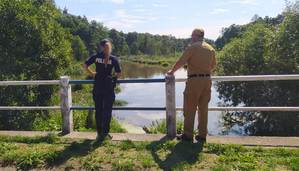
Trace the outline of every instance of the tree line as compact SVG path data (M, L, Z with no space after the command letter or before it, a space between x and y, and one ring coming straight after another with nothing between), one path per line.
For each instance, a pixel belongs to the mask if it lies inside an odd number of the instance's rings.
M175 55L175 53L182 51L189 42L189 39L177 39L173 36L169 35L168 36L154 35L147 33L140 33L134 32L124 33L120 31L113 29L109 29L101 23L94 21L89 22L87 18L84 15L83 17L70 14L64 9L58 22L60 23L62 27L69 31L74 37L72 41L74 52L74 57L79 60L82 60L86 58L87 54L90 55L97 52L98 44L99 41L104 38L109 38L112 40L114 47L113 53L118 56L143 55L168 56Z

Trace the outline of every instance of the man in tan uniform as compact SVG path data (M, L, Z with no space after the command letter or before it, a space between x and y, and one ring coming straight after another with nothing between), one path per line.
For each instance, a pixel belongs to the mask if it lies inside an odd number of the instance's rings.
M211 96L211 81L210 76L215 69L216 66L215 51L208 43L204 42L204 30L199 28L200 29L195 29L192 33L192 43L184 52L182 56L176 63L173 67L167 74L172 75L180 68L187 63L187 68L188 80L186 81L186 85L184 93L184 133L177 139L188 141L193 141L194 122L195 114L198 107L198 135L195 136L195 140L205 142L207 134L208 110L208 104L210 100Z

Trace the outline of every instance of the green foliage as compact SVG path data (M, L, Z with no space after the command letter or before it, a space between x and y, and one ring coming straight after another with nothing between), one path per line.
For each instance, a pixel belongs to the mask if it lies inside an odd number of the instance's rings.
M124 140L126 141L121 141L120 144L120 149L123 150L128 150L133 148L137 148L136 147L134 143L135 142L133 142L130 140Z
M79 36L74 36L73 40L72 41L72 47L73 53L73 57L77 60L83 61L83 60L87 59L88 55L88 53L85 45Z
M101 39L106 38L108 35L108 29L101 24L93 21L94 22L89 22L86 17L76 16L65 12L57 19L59 23L73 35L75 36L79 36L81 40L83 40L84 43L90 55L94 53L98 50L97 44L99 43Z
M135 165L133 160L131 159L119 159L113 163L112 162L112 166L113 170L118 171L131 171L135 170L136 168L134 169Z
M123 55L127 55L129 52L129 48L126 41L125 40L125 34L121 32L119 32L114 29L113 29L109 31L109 37L112 41L114 47L113 48L113 53L118 56Z
M11 151L7 152L2 155L4 165L10 165L15 164L18 170L28 170L34 168L41 167L45 167L47 164L52 162L53 160L57 155L56 149L55 146L51 146L44 144L39 144L32 147L27 147L29 148L14 150L16 151Z
M225 46L225 44L229 43L231 40L232 39L238 37L242 34L242 27L238 25L232 24L234 25L229 26L228 28L224 28L222 31L222 35L215 41L216 47L216 48L220 50L221 49Z
M166 134L166 120L164 119L162 120L157 120L152 122L150 126L145 128L147 133L152 134ZM176 126L177 128L177 134L181 134L183 129L183 121L179 120L181 121L178 121Z
M56 134L52 133L51 133L46 136L39 136L31 138L30 137L14 136L0 136L1 140L0 142L5 142L9 143L13 142L22 143L26 143L30 144L37 143L48 143L53 144L59 141L59 138Z
M141 55L137 56L131 56L123 58L124 60L136 63L150 65L159 65L166 68L167 67L169 67L175 63L175 61L180 57L178 56L152 56L144 55ZM175 55L181 55L181 53L179 53Z
M264 18L262 18L257 15L255 15L250 23L245 25L238 25L234 24L228 27L229 28L224 28L223 27L221 36L218 37L215 42L216 49L221 50L222 50L225 45L229 43L236 38L240 38L243 34L243 33L247 31L247 27L248 29L251 25L258 24L262 24L270 26L274 26L278 25L283 22L284 16L279 14L277 17L272 18L267 16ZM213 42L209 43L213 45Z
M19 1L15 0L3 0L0 4L0 40L1 38L0 47L0 80L48 80L58 79L62 72L63 68L66 68L69 64L71 48L68 39L69 35L65 31L55 20L60 14L54 5L52 1L44 1L40 3L30 0ZM56 89L52 86L21 86L19 87L4 87L0 88L0 96L1 106L46 106L50 104L50 100L53 93ZM36 117L47 117L47 112L43 112L9 111L7 112L0 112L0 129L12 129L16 130L21 129L30 130Z
M19 147L15 144L7 143L5 141L1 141L0 144L0 153L2 154L6 152L6 151L15 150Z
M65 10L62 15L58 18L58 22L74 36L79 36L83 41L90 55L94 53L99 50L97 46L101 39L106 38L110 38L112 41L114 46L113 54L118 56L139 55L143 54L148 55L176 56L176 53L181 53L190 41L190 39L177 39L172 36L164 36L154 35L147 33L143 33L131 32L126 34L122 32L118 31L114 29L109 30L100 23L93 21L89 22L86 17L77 16L70 14ZM73 51L78 51L74 45L73 47ZM212 40L206 40L212 43Z
M101 166L102 164L105 160L106 159L102 156L98 156L97 154L93 153L92 154L83 159L81 163L82 163L82 165L86 170L90 171L94 171L101 170L102 168Z
M127 132L126 129L124 129L118 121L117 119L113 118L112 119L110 125L110 132L113 133L125 133Z
M246 30L241 36L233 38L228 44L226 44L218 56L219 66L218 73L222 75L250 75L273 74L299 74L299 33L299 24L298 1L297 8L295 3L292 7L289 7L283 15L283 19L281 23L277 25L272 25L263 21L256 21L248 25L243 26ZM235 106L239 105L252 106L298 106L299 96L298 82L292 81L268 81L264 82L248 82L226 83L217 83L220 98L224 100L225 104ZM230 112L225 114L223 120L225 126L229 129L236 124L244 126L247 134L254 135L292 136L298 136L298 129L299 115L295 112Z

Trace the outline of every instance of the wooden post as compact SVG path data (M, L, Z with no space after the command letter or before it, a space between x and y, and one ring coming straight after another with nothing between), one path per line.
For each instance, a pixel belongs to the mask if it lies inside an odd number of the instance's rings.
M166 95L166 120L167 132L167 136L170 138L175 138L176 134L176 111L175 92L175 77L172 75L168 75L165 77Z
M62 123L62 134L68 134L72 132L73 130L73 115L71 109L72 103L71 86L69 83L70 78L67 76L62 76L60 79L60 91L61 105Z

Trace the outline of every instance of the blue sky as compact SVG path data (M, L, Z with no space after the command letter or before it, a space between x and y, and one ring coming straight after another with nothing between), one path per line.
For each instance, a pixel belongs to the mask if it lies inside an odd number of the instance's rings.
M248 23L255 14L263 17L265 16L269 16L273 17L282 12L286 4L285 0L210 0L206 1L200 0L55 0L58 7L62 8L66 7L71 14L85 16L90 20L95 20L102 23L109 28L114 28L120 31L127 32L137 31L138 32L146 32L154 34L172 35L181 38L190 37L192 30L197 27L201 27L205 29L206 35L207 38L216 39L220 34L222 28L234 24L243 24ZM295 0L291 0L293 3Z

